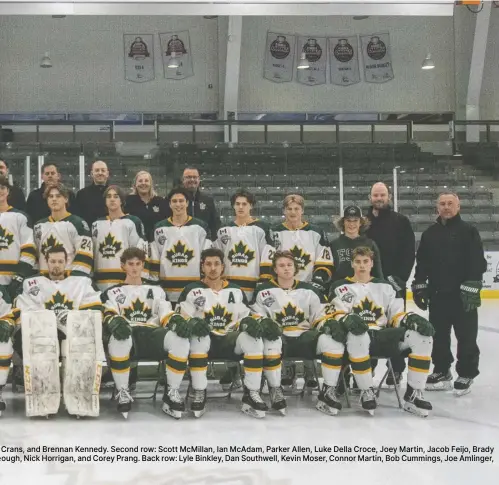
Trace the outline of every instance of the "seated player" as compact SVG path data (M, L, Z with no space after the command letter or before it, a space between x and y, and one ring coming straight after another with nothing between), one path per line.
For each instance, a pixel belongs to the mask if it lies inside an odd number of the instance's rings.
M340 324L333 319L329 320L325 311L327 301L323 294L311 283L301 282L296 279L299 269L299 264L290 251L277 251L273 259L272 267L275 277L267 282L261 283L256 288L252 308L256 314L270 318L281 327L283 334L283 356L300 358L313 361L319 355L322 362L322 374L324 378L324 385L319 395L317 409L327 414L334 415L341 409L341 404L335 394L335 388L341 368L341 363L343 355L343 346L342 342L344 334ZM322 331L323 326L328 329L328 332ZM271 398L273 391L270 386Z
M10 298L6 286L0 286L0 316L0 343L0 417L6 408L6 404L2 397L2 389L6 385L12 359L13 349L12 335L13 335L15 329L14 316L12 312L12 307L10 303Z
M104 333L108 348L111 368L117 391L118 410L126 419L131 408L132 399L128 387L131 358L138 360L142 359L166 361L166 370L167 382L163 398L163 412L179 420L185 407L184 401L179 394L179 388L187 366L187 359L189 352L189 324L179 315L174 315L171 304L166 299L165 294L161 287L142 284L141 277L146 259L146 253L138 248L127 248L121 255L121 266L126 275L125 283L108 288L102 295L102 300L105 306L104 317Z
M49 384L45 384L45 380L51 380L52 384L59 381L59 350L49 353L47 349L48 345L41 345L36 339L40 337L49 340L55 335L61 343L63 361L64 401L69 413L77 415L98 415L99 405L94 389L99 389L102 362L105 358L102 346L101 317L102 305L99 292L94 290L90 278L79 276L66 276L68 257L65 247L56 246L47 248L45 255L48 276L36 276L24 280L22 293L17 297L13 313L16 321L21 321L21 331L15 335L15 346L20 355L26 347L36 349L39 344L43 350L44 359L51 358L55 365L52 369L57 375L35 373L37 355L41 350L24 357L25 387L27 412L28 416L56 414L59 406L60 393L52 392L52 397L47 397ZM75 325L81 325L81 321L74 323L68 317L68 311L89 310L99 312L98 318L95 316L88 320L88 329L82 329L84 341L65 341L71 326L71 337L80 338ZM54 324L58 328L41 329L36 327L40 322L30 318L30 312L49 310L55 314ZM75 352L80 344L80 351L93 356L88 363L89 368L85 369ZM30 374L32 397L27 384L26 374ZM42 402L50 403L44 412ZM40 323L50 326L52 321L48 320ZM32 359L33 364L27 364L26 358ZM30 339L23 346L22 340ZM72 364L74 358L80 364ZM37 389L41 389L38 396Z
M266 367L266 377L276 388L279 384L278 372L280 365L278 358L281 352L281 343L277 333L276 340L265 342L262 338L264 327L263 322L250 316L250 310L244 293L239 286L224 279L224 258L222 250L211 248L201 252L201 267L202 279L187 286L182 293L179 300L181 314L190 320L192 335L189 362L193 392L193 399L191 403L191 409L195 417L201 417L205 411L207 380L207 359L212 358L226 359L239 361L243 355L245 372L242 411L252 417L263 418L268 407L259 394L265 353ZM280 403L274 402L274 409L283 409L284 398Z
M370 355L396 356L403 352L410 350L409 358L407 391L404 396L404 409L420 416L426 417L432 408L431 404L423 398L423 393L430 364L434 330L430 322L418 314L404 311L404 303L402 298L397 298L395 290L389 282L371 277L374 253L371 249L363 247L353 249L352 256L353 277L337 281L332 288L332 292L335 316L345 328L347 335L345 340L353 375L361 392L361 401L363 408L373 414L377 405L373 385Z

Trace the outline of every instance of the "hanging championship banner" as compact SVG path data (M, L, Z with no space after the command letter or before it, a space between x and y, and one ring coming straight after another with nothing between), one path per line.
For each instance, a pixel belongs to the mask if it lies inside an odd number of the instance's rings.
M297 36L297 46L296 51L297 65L300 61L301 54L304 52L309 65L309 69L297 69L297 82L308 85L318 85L326 83L327 49L327 42L325 37L309 36Z
M363 61L364 74L366 82L377 83L383 83L394 79L394 76L391 59L391 53L389 33L381 33L361 36L361 40Z
M162 59L164 71L164 77L168 79L174 79L179 80L194 76L189 33L186 29L186 31L172 32L159 34L162 54Z
M125 79L132 82L141 83L151 81L155 78L154 69L154 43L152 34L124 34L124 55Z
M332 37L328 38L329 46L331 84L346 86L358 83L361 79L360 77L358 47L358 40L357 36Z
M294 67L295 36L291 35L286 35L268 32L267 35L264 65L264 78L277 83L288 82L292 81L293 77Z

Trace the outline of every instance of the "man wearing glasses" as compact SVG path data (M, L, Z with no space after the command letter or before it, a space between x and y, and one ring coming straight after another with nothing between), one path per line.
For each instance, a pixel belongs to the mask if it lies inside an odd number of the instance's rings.
M203 220L208 225L210 234L213 239L216 239L218 230L221 225L220 218L215 206L213 198L206 194L201 192L199 188L200 184L200 175L198 169L193 167L186 167L183 172L182 179L182 186L186 189L190 196L188 206L188 213L191 217Z

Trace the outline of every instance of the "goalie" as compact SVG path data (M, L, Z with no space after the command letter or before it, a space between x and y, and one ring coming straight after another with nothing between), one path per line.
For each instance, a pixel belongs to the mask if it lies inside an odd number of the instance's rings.
M12 359L13 349L13 344L12 337L15 328L14 323L14 316L12 313L12 307L10 303L10 298L5 286L0 286L0 315L2 315L0 318L0 417L6 408L6 404L2 396L2 392L3 388L6 384Z

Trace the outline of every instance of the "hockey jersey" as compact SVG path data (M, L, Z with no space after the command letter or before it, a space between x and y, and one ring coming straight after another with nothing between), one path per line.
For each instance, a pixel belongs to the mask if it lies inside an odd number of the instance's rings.
M26 214L9 206L8 211L0 213L0 285L9 285L13 275L18 274L26 277L31 275L36 262L36 251L33 238L33 230Z
M231 331L237 330L239 322L242 318L250 315L250 311L247 300L244 293L240 287L229 281L224 281L223 288L217 293L200 280L187 286L182 292L179 298L180 311L183 316L188 318L197 317L206 319L212 328L212 333L216 335L225 335Z
M47 274L47 264L45 258L45 253L49 247L60 245L64 246L68 254L67 268L71 275L88 276L91 274L93 266L93 246L90 231L87 223L79 217L70 213L66 213L64 217L57 221L50 217L40 220L34 227L34 234L35 244L38 254L38 262L39 270L42 275Z
M107 217L100 218L92 224L92 236L94 255L94 280L100 290L104 290L125 280L126 275L121 268L120 258L124 250L130 247L136 247L142 249L148 255L148 244L146 240L143 224L137 217L130 215L126 215L118 219L112 220ZM146 280L148 277L148 273L146 269L142 275Z
M211 247L211 241L207 238L208 230L206 225L203 221L190 217L182 227L174 226L171 217L155 225L151 250L150 275L153 281L159 280L162 287L166 292L169 300L175 303L184 288L190 283L200 279L200 255L203 250Z
M296 278L301 281L309 282L316 276L320 278L325 282L329 281L332 275L333 263L332 254L324 233L320 228L305 222L301 228L295 230L289 229L285 223L281 223L276 225L271 228L271 236L276 250L290 250L299 266L299 271ZM272 260L274 252L270 251L262 264L262 272L271 277Z
M62 280L51 280L44 276L37 276L26 279L23 283L23 293L17 297L15 304L14 315L17 321L23 311L52 310L57 314L62 311L71 310L95 310L102 311L102 305L100 296L100 292L95 291L92 285L90 278L78 276L70 276Z
M297 337L313 327L320 328L321 324L327 317L327 299L311 284L295 280L293 287L288 290L282 289L275 280L271 279L267 282L259 283L256 288L254 298L251 307L256 314L271 318L281 326L284 335L290 337Z
M224 252L225 260L225 269L224 274L227 279L238 285L245 293L248 300L251 300L257 282L260 276L260 265L264 257L272 248L272 241L270 237L269 228L266 223L258 219L244 226L239 226L233 222L219 229L217 233L217 238L213 245Z
M173 313L171 303L166 300L165 293L160 287L148 285L133 285L121 284L111 287L102 293L102 301L104 304L104 321L109 320L112 316L119 315L128 320L132 326L149 326L156 327L161 325L165 326Z
M332 306L331 312L338 318L348 313L355 313L361 316L372 330L378 330L387 326L397 327L401 319L407 314L404 310L404 302L402 298L397 298L395 291L390 283L381 279L373 278L367 283L356 282L351 278L346 278L335 283L331 290Z

